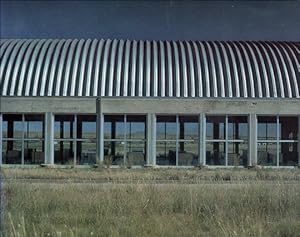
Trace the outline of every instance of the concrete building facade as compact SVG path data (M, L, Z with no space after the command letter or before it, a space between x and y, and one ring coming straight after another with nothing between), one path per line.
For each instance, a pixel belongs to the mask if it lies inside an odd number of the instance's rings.
M294 167L300 165L300 42L247 42L155 41L105 40L51 40L29 39L11 40L1 40L0 53L0 150L0 165L37 165L42 164L73 165L90 165L105 161L117 166L127 165L134 166L156 165L164 167L205 165L215 167L247 166L256 164L273 167Z

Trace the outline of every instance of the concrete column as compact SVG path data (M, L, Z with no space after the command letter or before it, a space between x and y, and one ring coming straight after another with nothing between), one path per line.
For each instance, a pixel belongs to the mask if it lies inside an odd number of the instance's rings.
M151 166L156 165L156 115L151 113L148 113L147 116L147 142L147 150L146 165L147 165Z
M44 158L45 164L54 164L54 117L53 113L49 112L48 112L46 113L45 114L45 140L44 144L45 156Z
M249 146L248 153L248 165L251 166L257 164L257 118L256 114L250 114L248 117L248 123L249 133L248 131L249 137L249 143L248 141Z
M0 115L0 165L2 165L2 155L3 151L2 142L2 135L3 133L2 128L3 124L2 126L3 117L1 112Z
M298 165L300 169L300 116L298 116Z
M103 163L104 159L104 116L101 110L101 99L97 99L96 106L97 110L97 114L96 129L97 129L96 134L97 138L96 151L96 161Z
M203 113L199 115L199 144L198 148L199 158L199 165L206 165L206 141L205 143L206 137L206 120L205 113L204 115Z

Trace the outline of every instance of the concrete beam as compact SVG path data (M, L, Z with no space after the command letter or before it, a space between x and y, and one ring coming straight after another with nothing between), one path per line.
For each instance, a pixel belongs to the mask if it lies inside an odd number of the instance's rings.
M1 111L9 113L42 113L46 112L61 113L96 113L96 97L87 98L85 97L2 97L1 102Z
M260 115L275 114L299 115L300 100L294 99L268 99L270 100L262 99L209 99L205 98L193 99L188 99L182 98L178 99L158 98L160 99L146 98L109 98L101 98L102 102L102 113L128 113L126 114L134 113L140 113L145 114L149 113L164 114L197 114L201 113L210 114L234 114L238 115L243 114L262 114Z

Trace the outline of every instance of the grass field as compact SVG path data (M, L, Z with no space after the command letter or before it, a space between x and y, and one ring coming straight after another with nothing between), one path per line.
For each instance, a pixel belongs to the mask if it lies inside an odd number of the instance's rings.
M3 169L2 173L6 177L5 190L6 203L5 210L5 227L2 236L144 236L259 236L264 237L272 236L285 237L300 236L300 169L290 170L243 170L239 169L225 170L180 170L174 169L144 170L122 169L118 170L94 169Z

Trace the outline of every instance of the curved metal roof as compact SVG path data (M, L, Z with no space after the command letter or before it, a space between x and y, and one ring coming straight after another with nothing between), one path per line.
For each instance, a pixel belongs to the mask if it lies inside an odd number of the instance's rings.
M238 97L247 98L300 98L300 43L296 42L217 42L185 41L146 41L112 40L42 39L14 39L12 40L1 40L0 53L0 91L3 96L128 96L151 97L215 97L234 98Z

